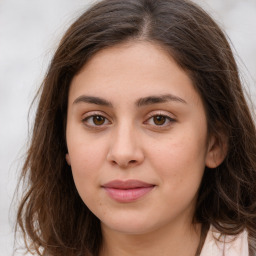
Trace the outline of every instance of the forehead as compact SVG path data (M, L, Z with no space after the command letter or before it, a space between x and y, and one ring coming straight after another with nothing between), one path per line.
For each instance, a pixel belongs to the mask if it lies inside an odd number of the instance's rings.
M193 100L199 97L194 88L192 81L186 72L180 68L170 54L159 45L146 42L129 42L104 49L95 54L84 66L78 74L72 79L69 97L73 100L82 94L95 95L111 100L112 96L117 96L121 100L125 101L135 97L138 98L158 94L173 94L179 97Z

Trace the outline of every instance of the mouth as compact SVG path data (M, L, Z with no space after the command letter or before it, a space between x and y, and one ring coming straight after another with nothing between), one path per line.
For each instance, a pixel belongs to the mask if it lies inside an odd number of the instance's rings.
M149 193L155 186L156 185L147 183L137 180L128 180L124 181L118 180L114 180L110 182L103 185L102 187L112 199L119 202L126 203L135 201Z

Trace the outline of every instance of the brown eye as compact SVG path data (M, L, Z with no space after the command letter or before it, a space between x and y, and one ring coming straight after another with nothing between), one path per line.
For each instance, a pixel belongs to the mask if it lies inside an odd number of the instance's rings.
M83 119L82 121L87 127L92 128L101 128L105 127L105 126L110 124L110 121L105 117L104 116L95 114L96 115L91 115Z
M160 129L160 128L163 129L165 128L166 129L172 126L176 121L176 120L172 118L168 115L160 114L154 114L156 115L151 115L151 117L147 119L144 123L150 125L150 127L152 127Z
M105 117L98 115L96 115L92 117L92 120L95 125L100 126L98 125L103 125L105 122Z
M166 120L166 117L165 116L157 115L153 117L153 121L155 125L161 125L165 124Z

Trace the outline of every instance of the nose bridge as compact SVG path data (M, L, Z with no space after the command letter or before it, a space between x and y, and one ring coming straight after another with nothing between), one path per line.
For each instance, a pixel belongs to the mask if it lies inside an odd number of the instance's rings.
M112 140L110 146L108 157L109 161L122 167L126 167L132 165L139 164L144 158L141 146L139 142L139 136L138 131L135 126L127 120L124 120L119 122L119 123L115 128L112 135Z
M136 143L135 129L132 124L124 120L123 122L119 122L121 123L117 126L116 133L116 138L117 146L120 142L120 144L125 143L127 147L133 147Z

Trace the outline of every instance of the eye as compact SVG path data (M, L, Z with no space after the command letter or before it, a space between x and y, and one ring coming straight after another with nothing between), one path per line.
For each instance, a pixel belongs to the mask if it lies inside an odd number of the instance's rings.
M92 115L87 117L82 120L84 124L85 123L88 126L94 127L97 126L102 126L110 123L108 119L105 117L101 115Z
M164 127L170 125L170 123L175 121L174 119L166 115L158 114L157 115L153 115L149 118L147 119L146 123L150 125L155 126Z
M158 125L162 125L165 124L165 123L167 119L167 117L165 116L158 115L153 117L152 116L154 124Z

